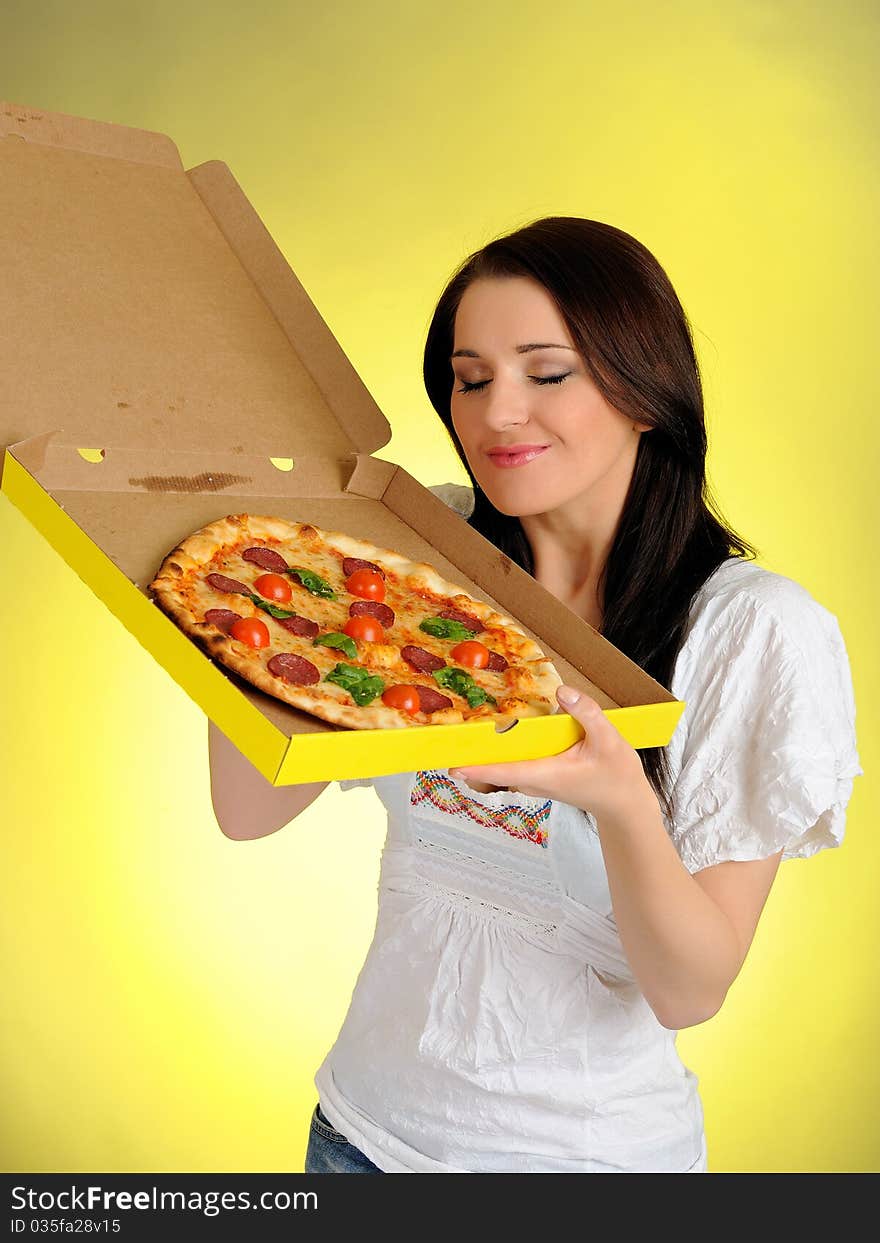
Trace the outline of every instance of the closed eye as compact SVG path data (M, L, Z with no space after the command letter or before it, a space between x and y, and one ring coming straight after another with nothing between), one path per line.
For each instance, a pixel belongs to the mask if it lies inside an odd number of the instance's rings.
M528 377L536 383L540 385L553 384L559 384L572 374L572 371L554 376L542 377L532 376ZM487 380L471 383L461 380L462 387L456 390L461 393L466 393L480 391L490 382Z

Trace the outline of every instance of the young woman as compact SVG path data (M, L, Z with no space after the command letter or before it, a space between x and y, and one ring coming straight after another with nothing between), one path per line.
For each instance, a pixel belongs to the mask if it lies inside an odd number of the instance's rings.
M315 1076L319 1094L306 1157L306 1172L701 1172L708 1167L697 1079L676 1056L675 1033L717 1014L746 957L780 862L839 844L858 761L850 667L836 619L794 581L758 567L752 548L712 514L706 499L704 415L699 375L686 316L667 276L644 245L599 221L545 218L491 243L470 257L444 290L429 329L424 360L425 385L473 484L436 488L475 528L688 705L668 747L634 752L588 696L560 687L559 702L584 728L584 738L561 755L538 760L341 782L343 789L372 784L389 813L375 933L340 1034ZM212 791L219 824L230 837L255 837L278 828L316 797L324 784L275 790L211 727Z

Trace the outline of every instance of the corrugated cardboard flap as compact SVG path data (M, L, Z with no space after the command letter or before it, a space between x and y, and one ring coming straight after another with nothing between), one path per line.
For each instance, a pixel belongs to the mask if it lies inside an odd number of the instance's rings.
M355 451L372 452L390 439L390 427L226 166L214 161L185 173L173 143L164 136L6 105L0 135L0 316L6 326L0 345L0 448L62 426L73 444L153 449L225 449L273 456L296 455L307 445L311 455L338 458Z
M491 722L387 731L340 730L252 687L214 663L150 599L149 586L163 557L185 536L227 513L272 514L350 534L423 563L514 619L543 649L564 680L593 694L635 746L660 745L669 738L683 706L400 467L371 455L391 434L386 421L226 166L213 160L185 173L172 140L161 135L8 105L0 113L0 287L0 440L2 488L92 589L270 780L283 783L401 771L401 765L441 765L547 755L576 741L579 726L566 714L518 720L501 734Z
M212 160L189 171L188 176L217 223L233 252L247 271L286 334L302 365L307 369L333 415L345 431L352 446L363 453L373 453L390 439L390 426L324 320L319 315L303 287L226 164Z
M0 101L0 137L15 136L30 142L84 152L106 157L182 169L183 165L177 146L168 135L14 104L7 101Z

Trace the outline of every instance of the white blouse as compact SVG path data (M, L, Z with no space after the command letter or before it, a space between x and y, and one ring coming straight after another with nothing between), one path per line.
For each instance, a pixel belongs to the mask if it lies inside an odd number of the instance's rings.
M678 1058L675 1033L661 1026L634 980L616 929L595 819L572 805L507 791L479 793L443 769L340 782L342 789L371 785L388 811L388 830L381 861L376 929L340 1033L315 1076L322 1111L332 1124L384 1172L699 1172L707 1169L703 1117L696 1076ZM782 849L784 859L803 858L840 843L854 777L862 772L856 750L854 698L847 655L836 618L791 579L733 558L718 567L694 600L688 633L676 664L670 690L688 704L667 750L677 813L667 829L689 873L726 861L764 858Z

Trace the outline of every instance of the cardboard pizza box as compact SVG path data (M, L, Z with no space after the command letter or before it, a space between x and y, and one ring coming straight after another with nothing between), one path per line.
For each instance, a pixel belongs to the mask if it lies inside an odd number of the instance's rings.
M103 602L271 783L278 785L379 775L415 769L537 757L561 752L582 734L568 714L520 720L499 731L492 722L382 730L348 730L321 721L261 692L214 662L151 601L147 588L163 558L184 536L227 513L273 514L354 535L434 566L440 574L512 617L542 646L564 680L592 694L633 746L668 743L684 706L399 466L374 456L390 439L390 426L225 164L213 160L186 171L174 142L166 135L0 103L0 303L8 330L0 346L0 432L4 448L2 489Z

